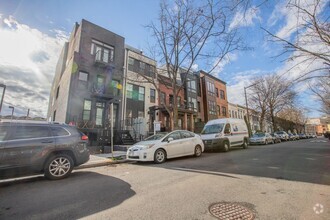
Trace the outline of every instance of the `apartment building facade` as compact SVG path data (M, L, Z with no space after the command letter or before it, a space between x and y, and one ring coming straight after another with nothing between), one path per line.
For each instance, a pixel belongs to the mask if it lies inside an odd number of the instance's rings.
M228 105L227 96L226 83L218 78L211 75L203 71L199 71L198 74L200 78L201 92L202 97L201 99L203 108L204 118L203 118L205 123L210 120L220 118L228 118Z
M142 51L127 45L126 44L125 53L125 69L123 99L123 105L122 120L123 124L122 128L126 130L130 130L133 136L146 137L153 128L152 123L155 119L153 116L149 117L149 108L159 102L158 101L158 92L154 84L150 83L156 76L156 61L144 55Z
M51 91L48 112L48 118L54 121L67 123L76 125L79 129L88 134L92 142L97 140L105 127L109 127L111 119L110 105L113 104L113 120L115 129L119 129L122 109L123 68L124 66L124 55L125 51L124 46L125 38L85 20L82 20L80 24L76 23L70 36L69 41L65 43L58 61Z

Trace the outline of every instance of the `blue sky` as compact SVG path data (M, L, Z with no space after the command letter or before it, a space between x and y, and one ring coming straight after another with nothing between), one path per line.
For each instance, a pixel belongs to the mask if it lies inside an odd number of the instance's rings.
M15 113L24 115L29 107L33 116L46 116L50 87L57 59L63 44L69 35L75 22L80 22L83 18L125 37L126 43L142 50L147 50L148 42L153 42L152 38L144 26L157 19L159 8L159 0L97 0L93 1L81 0L61 0L57 1L27 0L18 0L6 1L0 0L0 46L7 49L0 49L0 83L8 84L2 115L9 114L8 104L16 106ZM249 83L253 76L265 74L284 72L291 64L284 61L285 56L278 59L272 58L281 52L281 47L268 41L265 32L261 30L261 26L286 38L291 38L290 25L295 22L290 12L286 7L285 1L268 1L262 6L257 8L251 4L243 20L242 13L237 13L231 24L241 28L241 34L250 50L232 53L219 69L216 75L228 83L228 96L230 102L244 104L243 89ZM296 88L300 91L299 103L309 109L309 116L314 117L319 116L318 104L307 90L305 85L300 85ZM31 59L35 56L39 59ZM198 64L200 68L204 64Z

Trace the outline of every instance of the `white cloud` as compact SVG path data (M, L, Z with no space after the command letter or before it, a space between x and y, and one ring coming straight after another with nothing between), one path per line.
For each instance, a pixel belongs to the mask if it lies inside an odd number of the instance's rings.
M235 73L232 79L228 82L227 87L228 101L235 104L245 105L244 88L250 85L252 80L256 77L266 73L262 71L257 69L256 70L252 70ZM247 93L249 93L249 90L247 90Z
M53 30L54 37L48 35L21 23L17 21L12 17L4 18L3 16L0 20L0 82L7 86L4 102L26 111L30 109L31 114L35 116L46 116L48 105L48 101L50 89L53 78L58 57L63 46L68 37L65 32L58 30ZM5 115L9 113L8 109L3 108L2 115Z
M221 59L222 58L218 58L214 59L212 64L211 67L215 67L211 72L210 74L215 75L219 75L217 74L221 73L225 66L231 62L237 60L238 56L236 53L228 53L219 63L219 59Z
M257 7L251 7L245 11L241 10L236 13L229 27L229 30L231 30L235 28L242 27L252 26L254 25L254 21L257 20L261 21L262 20L260 16L259 17L260 11Z
M293 33L304 24L305 24L309 21L308 20L307 16L302 13L298 8L288 4L285 0L276 5L275 8L267 22L269 26L272 26L276 24L279 20L284 18L284 23L276 33L276 36L286 39L290 38ZM313 11L314 3L315 5L315 0L301 0L296 3L300 5L300 7L306 9L308 11ZM322 11L320 10L323 9L326 4L327 0L321 0L319 6L318 11Z

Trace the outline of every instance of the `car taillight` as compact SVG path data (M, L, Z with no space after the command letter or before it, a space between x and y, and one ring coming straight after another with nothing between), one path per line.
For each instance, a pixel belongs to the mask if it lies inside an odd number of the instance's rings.
M88 140L88 136L87 135L83 135L81 138L81 140Z

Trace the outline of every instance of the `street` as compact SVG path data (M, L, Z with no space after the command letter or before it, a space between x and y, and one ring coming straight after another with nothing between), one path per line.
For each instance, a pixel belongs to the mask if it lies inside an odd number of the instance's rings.
M219 152L211 153L204 153L200 158L188 157L169 160L163 164L158 165L151 163L130 163L92 168L75 171L69 178L58 181L48 181L41 176L0 182L0 219L153 219L215 219L209 211L209 206L217 202L234 202L246 207L254 213L256 219L330 219L330 142L324 138L308 139L271 145L250 146L246 149L234 149L226 153Z

